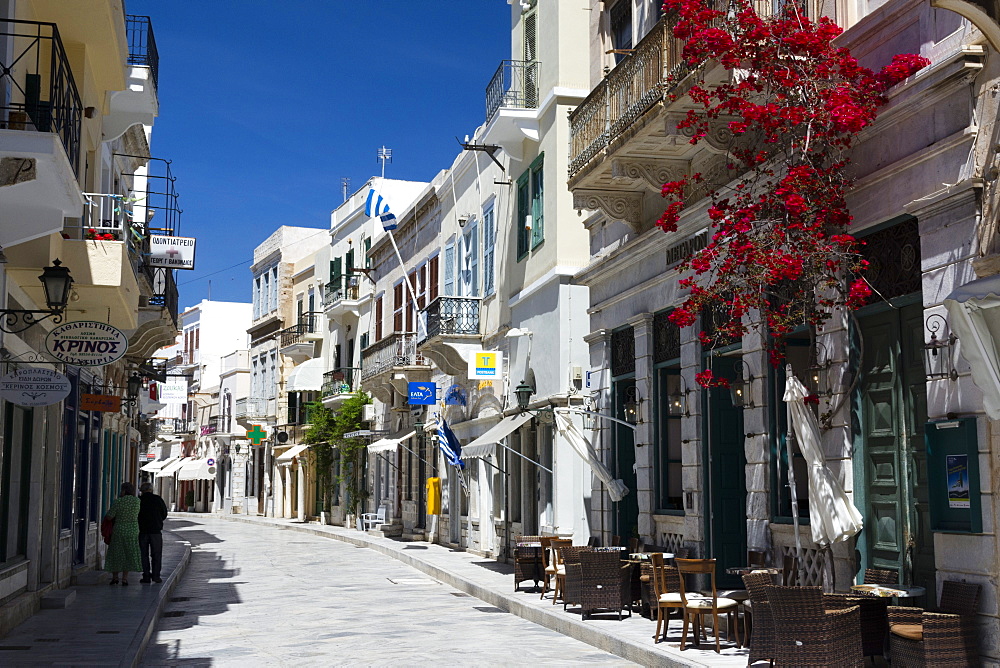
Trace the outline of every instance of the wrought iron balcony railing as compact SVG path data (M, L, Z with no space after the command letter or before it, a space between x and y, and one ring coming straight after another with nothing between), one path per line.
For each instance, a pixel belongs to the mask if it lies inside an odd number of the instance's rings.
M361 376L362 380L370 378L398 366L418 366L427 364L417 349L417 335L413 333L400 333L396 332L368 346L361 351L362 361L362 367Z
M353 300L359 299L360 295L360 277L355 275L341 275L325 285L323 302L324 306L329 306L344 299Z
M0 50L0 129L25 130L56 133L60 138L74 173L79 174L80 143L83 106L57 26L51 23L3 19L0 23L0 44L7 47Z
M340 367L324 373L323 376L322 394L323 398L351 393L355 391L354 380L354 369L349 367Z
M306 334L316 333L318 331L319 323L317 316L322 315L318 312L307 312L299 316L299 322L291 327L283 329L279 333L281 347L292 345L301 342Z
M503 60L486 89L486 119L488 123L500 108L535 109L538 105L538 79L539 65L538 61Z
M668 84L685 65L681 55L683 43L671 35L668 19L664 18L636 45L635 49L610 72L575 110L570 113L570 176L574 175L601 150L606 147L644 113L665 97Z
M480 305L480 299L474 298L439 296L432 301L422 312L426 326L426 337L420 343L439 335L479 335Z
M195 427L195 421L181 418L162 418L157 420L157 432L161 434L175 434L190 433L194 431Z
M233 416L237 418L252 418L267 417L268 413L269 399L255 397L249 398L237 398L234 403Z
M166 268L152 267L144 263L142 269L149 281L153 292L148 299L147 304L151 306L158 306L166 308L173 323L176 327L178 315L178 291L174 271Z
M150 68L150 78L154 86L158 91L158 53L150 18L149 16L126 15L126 27L129 45L128 64Z

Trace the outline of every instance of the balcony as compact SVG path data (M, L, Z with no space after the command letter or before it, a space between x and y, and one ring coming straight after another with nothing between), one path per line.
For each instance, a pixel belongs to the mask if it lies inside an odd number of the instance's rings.
M325 285L323 302L324 310L328 317L333 318L350 315L356 318L360 317L363 306L370 297L370 291L361 289L361 276L357 275L346 274L338 277Z
M233 417L240 421L250 421L259 420L275 417L275 400L256 397L254 398L245 398L237 398L234 403L233 413Z
M128 47L128 79L125 89L110 94L110 113L104 117L102 130L106 140L118 138L130 127L137 124L151 125L158 112L158 53L150 18L145 16L127 15L125 19Z
M126 15L126 28L129 45L128 65L148 68L150 73L150 80L154 88L158 88L158 53L150 18L149 16Z
M312 358L314 354L315 342L322 339L320 321L321 312L307 312L299 316L299 320L297 324L279 331L277 336L279 341L279 352L300 362Z
M83 201L78 183L83 106L56 24L5 19L0 25L0 44L7 45L0 53L0 162L3 167L0 185L0 208L4 213L4 221L0 228L0 246L5 248L61 231L64 218L79 218Z
M390 400L392 388L403 397L408 397L407 381L430 381L430 367L417 346L417 335L412 333L400 333L396 332L368 346L361 351L361 388L369 391L386 403Z
M444 296L439 296L420 312L426 325L426 336L418 343L421 353L432 361L446 374L464 377L468 370L467 361L470 352L483 346L480 331L480 299Z
M158 435L165 436L175 434L184 434L193 433L195 426L195 421L181 418L162 418L155 421Z
M537 142L539 138L538 117L540 63L536 61L503 60L486 88L486 130L483 136L483 143L499 145L515 159L521 159L522 152L521 143L526 138Z
M321 393L323 404L329 407L338 404L356 391L355 380L355 369L348 367L340 367L324 373Z

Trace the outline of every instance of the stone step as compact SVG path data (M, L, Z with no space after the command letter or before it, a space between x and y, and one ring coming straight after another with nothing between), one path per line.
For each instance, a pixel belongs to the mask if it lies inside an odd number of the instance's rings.
M63 609L68 607L75 601L77 594L76 589L62 589L51 591L42 597L40 603L42 609Z
M71 578L71 584L80 586L105 585L110 581L110 573L103 571L99 571L91 569L77 571Z

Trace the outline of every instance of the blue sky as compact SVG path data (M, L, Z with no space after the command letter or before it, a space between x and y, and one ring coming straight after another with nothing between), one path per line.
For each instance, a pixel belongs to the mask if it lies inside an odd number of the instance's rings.
M182 309L208 297L209 281L213 300L250 301L249 263L254 248L281 224L328 229L330 211L342 202L341 178L350 177L352 192L381 171L375 152L382 145L393 149L393 162L386 166L386 177L426 181L451 163L459 148L456 142L484 122L485 88L501 60L510 57L510 8L505 0L449 0L438 2L404 2L397 0L126 0L127 14L150 15L159 53L160 115L153 126L152 155L171 160L182 210L181 235L198 237L196 271L177 271Z

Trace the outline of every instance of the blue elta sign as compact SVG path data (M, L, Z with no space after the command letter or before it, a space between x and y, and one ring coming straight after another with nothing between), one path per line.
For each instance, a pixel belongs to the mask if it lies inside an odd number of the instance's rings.
M408 382L409 405L433 405L436 401L436 383L432 382Z

